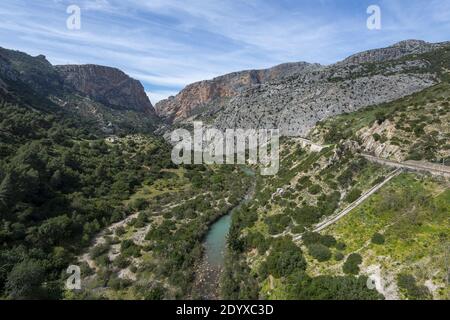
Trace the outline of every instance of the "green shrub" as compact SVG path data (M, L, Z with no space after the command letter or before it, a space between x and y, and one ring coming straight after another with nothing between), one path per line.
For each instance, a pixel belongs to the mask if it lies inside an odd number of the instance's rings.
M321 185L315 184L311 186L308 190L310 194L314 195L320 193L322 191L322 187L320 186Z
M36 261L30 260L25 260L15 265L7 277L6 285L5 285L8 296L13 299L36 298L42 293L42 289L41 285L44 280L45 274L45 268Z
M379 233L376 233L372 236L371 241L374 245L375 244L381 245L385 243L385 239L383 235Z
M339 276L335 277L331 276L320 276L312 278L303 272L298 272L291 275L288 280L287 292L288 294L288 299L306 300L365 300L382 299L382 296L375 290L369 289L367 286L367 277L363 276L359 277L349 276Z
M297 226L293 226L291 229L292 233L296 234L300 234L304 232L305 231L305 227L304 226L296 225Z
M111 277L108 282L108 286L115 290L121 290L125 289L131 285L131 281L126 279L122 279L117 277Z
M328 247L322 244L310 244L308 247L308 251L310 255L320 262L328 261L331 257L332 256L331 252Z
M104 244L100 244L96 246L91 249L90 254L91 259L94 259L108 252L110 247L109 244L105 243Z
M145 199L139 198L138 198L134 200L131 205L131 208L137 211L142 210L148 205Z
M302 236L302 240L305 245L315 244L320 242L321 236L320 234L316 232L312 232L308 231L309 232L305 232Z
M306 262L302 254L301 249L292 243L291 239L284 238L282 239L276 239L274 244L265 262L262 266L260 272L263 274L270 274L277 278L284 277L290 274L295 271L304 270L306 269Z
M266 239L260 232L252 232L247 235L246 240L247 249L248 248L257 248L258 252L258 253L262 255L266 253L270 246L270 239Z
M115 231L115 235L119 237L126 233L126 231L124 227L122 226L120 226L116 228Z
M360 197L362 193L360 189L354 188L346 195L345 200L346 201L349 203L351 203L355 201Z
M350 185L353 179L353 174L352 170L348 168L340 175L339 175L337 179L341 186L345 186Z
M338 252L335 253L334 258L336 261L341 261L345 258L344 257L343 253L342 253L338 251Z
M356 275L360 272L359 266L362 262L362 256L356 253L351 253L348 257L346 261L343 266L343 272L347 274L351 274Z
M285 214L276 214L278 215L271 216L266 218L265 221L268 226L270 234L275 235L283 232L289 225L292 222L290 216Z
M142 228L146 225L147 221L147 217L145 213L144 212L140 212L137 219L136 223L133 225L137 228Z
M111 262L107 254L103 254L95 258L95 260L96 264L100 266L105 267L109 266Z
M342 250L340 251L345 250L346 246L345 243L341 242L337 242L335 247L337 248L335 249Z
M323 245L327 247L332 247L336 246L337 242L335 238L331 235L322 235L316 232L312 232L308 231L309 232L305 232L302 236L303 243L308 246L308 245L313 244L319 244Z
M167 290L163 289L165 288L161 286L154 286L153 288L145 290L144 297L145 300L161 300L164 298L164 294Z
M293 215L294 220L300 225L303 226L309 226L313 224L318 222L321 216L321 214L318 208L313 206L312 206L305 205L301 207L297 209L296 209Z
M131 240L123 240L121 244L121 253L124 257L128 257L132 256L134 257L138 257L141 255L140 251L141 248L137 245Z
M425 286L418 286L416 282L416 280L412 275L404 274L400 274L397 279L397 283L399 288L404 291L409 299L418 300L428 299L432 298L428 288Z
M385 180L385 176L381 176L379 177L373 181L372 186L374 186L384 181Z
M380 125L386 120L386 116L384 112L378 111L375 115L377 123Z
M375 141L379 141L381 138L381 136L377 133L375 133L371 136L373 137Z
M121 254L112 262L114 263L112 264L121 269L125 269L126 268L130 265L130 261L126 257Z

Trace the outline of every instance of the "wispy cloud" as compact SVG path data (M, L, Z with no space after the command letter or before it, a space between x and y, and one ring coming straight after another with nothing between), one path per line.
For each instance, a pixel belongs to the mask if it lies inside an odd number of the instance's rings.
M382 10L382 31L369 31L366 27L366 8L374 1L358 0L335 1L329 0L188 0L45 0L41 1L3 0L0 9L0 45L36 54L45 54L51 62L56 64L75 63L95 63L117 67L143 82L153 102L175 93L187 84L237 70L268 67L282 62L303 60L311 62L332 63L357 51L384 46L409 38L418 38L430 41L447 41L450 22L450 2L437 0L425 1L417 0L377 1ZM66 29L66 7L71 4L78 4L82 10L82 28L79 32Z

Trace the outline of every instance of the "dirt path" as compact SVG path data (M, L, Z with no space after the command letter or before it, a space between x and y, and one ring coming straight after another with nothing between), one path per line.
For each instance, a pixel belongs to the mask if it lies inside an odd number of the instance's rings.
M360 154L369 161L392 167L398 168L402 168L406 170L410 170L420 172L428 172L432 174L432 175L436 175L450 178L450 167L436 164L433 163L414 161L398 162L381 158L366 154Z
M369 154L360 153L361 156L372 162L381 164L397 168L402 168L406 170L410 170L420 172L428 172L434 175L436 175L450 178L450 167L438 164L428 162L416 161L411 160L403 162L399 162L382 158L377 157ZM303 145L308 145L316 149L320 150L328 146L326 145L321 145L314 142L310 140L303 138L295 138Z
M397 176L402 172L402 169L398 168L391 173L385 180L378 184L374 186L366 192L359 198L343 210L336 214L328 218L324 221L318 224L314 227L313 232L318 232L333 224L338 221L347 214L362 203L373 194L376 192L392 179ZM293 241L297 241L301 239L302 235L294 236Z
M125 227L132 219L137 218L137 217L139 213L135 213L131 215L130 215L123 220L113 224L102 231L94 238L91 245L83 255L77 259L81 262L86 262L89 266L90 268L96 270L97 272L97 267L95 261L91 259L89 251L94 247L100 244L102 244L106 242L106 237L109 232L114 233L115 230L120 227Z

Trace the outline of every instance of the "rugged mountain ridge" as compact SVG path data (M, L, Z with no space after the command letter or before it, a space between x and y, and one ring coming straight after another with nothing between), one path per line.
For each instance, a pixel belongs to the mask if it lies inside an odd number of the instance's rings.
M124 72L119 69L103 66L89 64L87 65L59 65L54 67L62 77L65 85L74 89L94 99L109 105L117 107L120 109L125 109L155 114L154 109L140 82L127 76Z
M286 63L268 69L254 70L248 70L232 73L217 77L211 80L200 81L189 85L174 97L169 98L161 101L155 105L157 113L169 123L180 121L202 112L213 113L222 106L224 106L229 99L240 94L251 87L298 74L302 72L316 70L322 67L320 64L311 64L304 62Z
M19 51L5 49L0 47L0 87L4 94L22 84L26 86L31 90L35 91L39 95L44 95L50 92L56 92L61 90L62 81L57 71L52 66L45 56L41 55L34 57Z
M328 66L312 65L285 73L281 72L275 77L269 77L266 82L254 82L235 91L228 91L227 100L204 99L201 88L205 86L205 81L190 85L174 98L162 101L156 106L157 112L176 122L185 122L191 120L194 115L196 119L208 121L212 125L219 128L279 128L283 135L294 136L305 136L318 121L346 112L351 112L370 105L374 105L394 100L422 90L439 82L436 70L438 66L427 60L424 54L448 47L449 43L429 43L417 40L406 40L385 48L366 51L353 55L342 61ZM222 85L229 77L225 76L208 81L208 88L213 87L220 92L223 88L234 87L229 83Z
M350 64L371 63L382 62L399 59L407 55L416 54L422 54L433 50L438 49L450 43L449 42L439 43L429 43L422 40L413 40L407 40L401 41L391 46L384 48L369 50L358 53L350 56L342 61L342 64Z
M34 57L22 52L0 48L0 97L5 100L28 105L35 108L57 111L61 110L81 116L90 122L94 121L100 129L107 133L114 133L124 131L143 131L150 132L156 129L159 123L159 119L141 83L127 75L119 69L96 65L78 65L54 66L42 55Z

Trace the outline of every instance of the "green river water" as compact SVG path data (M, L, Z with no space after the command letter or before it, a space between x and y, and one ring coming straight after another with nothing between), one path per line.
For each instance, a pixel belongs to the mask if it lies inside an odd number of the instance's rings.
M194 287L195 296L204 299L218 299L218 290L220 275L224 267L227 242L227 238L231 224L233 212L252 199L254 190L252 186L239 205L234 208L226 215L220 218L210 226L209 230L205 237L203 244L204 248L203 260L197 272L197 278ZM256 174L249 168L242 167L242 169L246 175L253 176Z
M204 245L205 249L205 258L210 265L215 266L222 267L224 263L224 255L226 247L226 243L227 237L231 223L231 213L222 217L213 224L210 229L205 239Z

